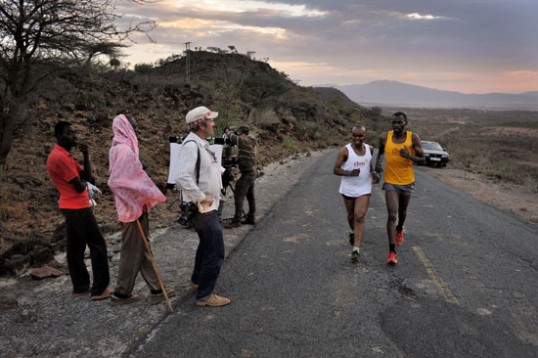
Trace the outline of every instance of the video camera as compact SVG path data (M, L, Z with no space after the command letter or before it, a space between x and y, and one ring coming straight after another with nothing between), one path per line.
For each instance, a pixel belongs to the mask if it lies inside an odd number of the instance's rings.
M189 202L183 201L180 203L181 215L178 220L179 225L187 226L189 225L193 217L198 213L198 209L196 204L193 202Z
M230 132L231 132L237 135L244 133L248 135L250 130L250 128L249 127L245 125L240 125L242 126L236 127L235 126L229 127Z
M222 163L225 170L224 171L222 175L222 189L221 191L224 196L227 188L235 179L233 168L238 166L237 165L236 161L234 158L228 157L223 157Z

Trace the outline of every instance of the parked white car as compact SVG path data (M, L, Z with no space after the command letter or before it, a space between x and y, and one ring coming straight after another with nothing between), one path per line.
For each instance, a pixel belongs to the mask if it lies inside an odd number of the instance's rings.
M426 165L433 166L445 167L449 161L449 154L439 143L430 141L420 141L425 155Z

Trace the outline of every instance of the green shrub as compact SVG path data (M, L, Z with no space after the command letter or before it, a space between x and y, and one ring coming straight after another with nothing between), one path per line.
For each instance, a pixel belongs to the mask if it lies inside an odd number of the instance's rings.
M88 92L80 92L75 99L75 109L80 110L94 110L98 109L103 108L104 105L100 98L96 95Z
M262 109L264 110L257 111L255 115L254 116L253 121L255 125L261 128L271 128L281 123L280 119L276 113L273 109Z
M295 138L288 136L284 136L281 144L282 148L290 152L297 152L299 147L299 143L297 142Z
M538 193L538 179L530 174L527 174L521 178L522 182L522 185L527 192L532 193Z

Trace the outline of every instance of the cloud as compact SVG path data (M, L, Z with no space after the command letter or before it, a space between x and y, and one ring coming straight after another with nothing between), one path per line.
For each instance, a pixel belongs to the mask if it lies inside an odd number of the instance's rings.
M534 16L538 11L538 1L532 0L493 1L475 0L455 0L435 1L427 0L401 1L391 0L341 1L252 1L229 0L225 1L208 1L164 0L151 5L137 6L120 2L120 8L133 18L156 20L159 27L150 35L159 43L159 51L169 46L171 54L180 52L182 43L190 41L193 47L206 48L210 46L224 48L232 44L241 52L256 51L259 58L269 57L271 65L306 84L350 82L361 83L376 79L371 77L387 74L384 79L405 81L412 72L415 78L427 77L428 83L435 83L435 73L439 74L438 85L466 88L461 82L462 77L475 84L483 79L482 72L489 71L493 76L512 71L538 71L538 48L535 37L538 29ZM538 84L527 81L521 87L538 89ZM147 41L140 37L140 46L148 48ZM158 59L147 55L145 63ZM335 81L324 81L333 74ZM440 75L449 73L454 76Z
M425 15L417 13L409 13L411 14L407 14L406 17L407 18L411 20L439 20L444 18L441 16L429 15Z

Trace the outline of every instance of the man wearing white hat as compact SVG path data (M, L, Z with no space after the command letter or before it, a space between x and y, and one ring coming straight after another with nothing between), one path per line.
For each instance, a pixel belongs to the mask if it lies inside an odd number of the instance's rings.
M201 306L223 306L230 303L229 299L218 295L213 291L225 256L222 226L219 221L218 211L220 192L222 186L220 166L215 155L210 149L206 137L213 135L214 127L214 119L219 115L206 107L200 106L189 111L186 116L186 120L190 133L183 141L179 156L179 172L176 183L182 190L184 200L196 203L197 213L192 217L191 222L199 237L200 242L196 253L194 269L191 278L191 284L197 288L196 305Z

